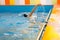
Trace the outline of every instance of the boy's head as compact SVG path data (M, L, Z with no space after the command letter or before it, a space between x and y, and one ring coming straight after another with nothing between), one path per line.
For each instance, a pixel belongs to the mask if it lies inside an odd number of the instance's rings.
M27 14L23 14L24 17L28 17L28 15Z

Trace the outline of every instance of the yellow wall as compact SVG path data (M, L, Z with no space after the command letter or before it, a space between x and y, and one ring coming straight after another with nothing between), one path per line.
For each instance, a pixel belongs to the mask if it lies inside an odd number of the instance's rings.
M14 5L14 3L15 5L14 0L10 0L10 5Z
M32 5L36 4L40 4L40 0L30 0L30 4Z

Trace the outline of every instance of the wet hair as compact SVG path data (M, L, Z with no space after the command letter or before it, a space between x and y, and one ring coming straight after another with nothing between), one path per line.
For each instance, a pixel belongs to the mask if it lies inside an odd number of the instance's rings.
M28 15L27 14L23 14L24 17L28 17Z

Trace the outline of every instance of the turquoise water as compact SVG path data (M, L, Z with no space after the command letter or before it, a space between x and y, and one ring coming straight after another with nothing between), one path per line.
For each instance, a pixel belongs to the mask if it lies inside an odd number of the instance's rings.
M24 17L23 14L29 14L31 12L22 12L20 13L0 13L0 40L36 40L36 39L38 35L38 32L41 30L39 30L41 26L38 25L40 24L36 24L39 22L43 22L41 23L45 22L46 16L47 18L48 13L43 13L37 12L32 15L36 14L35 15L37 16L36 20L37 23L33 25L33 27L31 28L29 28L31 23L30 24L29 19Z

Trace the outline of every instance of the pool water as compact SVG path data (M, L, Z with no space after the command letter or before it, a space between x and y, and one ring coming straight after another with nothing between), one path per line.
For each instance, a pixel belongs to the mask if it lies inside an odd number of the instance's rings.
M37 36L38 36L38 32L41 30L38 30L42 27L38 24L37 23L40 22L44 23L48 14L49 13L47 13L41 12L43 13L37 12L32 15L36 15L37 16L36 21L36 25L35 23L30 29L30 26L31 22L30 24L29 19L24 17L23 14L29 14L31 12L22 12L20 13L0 13L0 40L36 40Z

